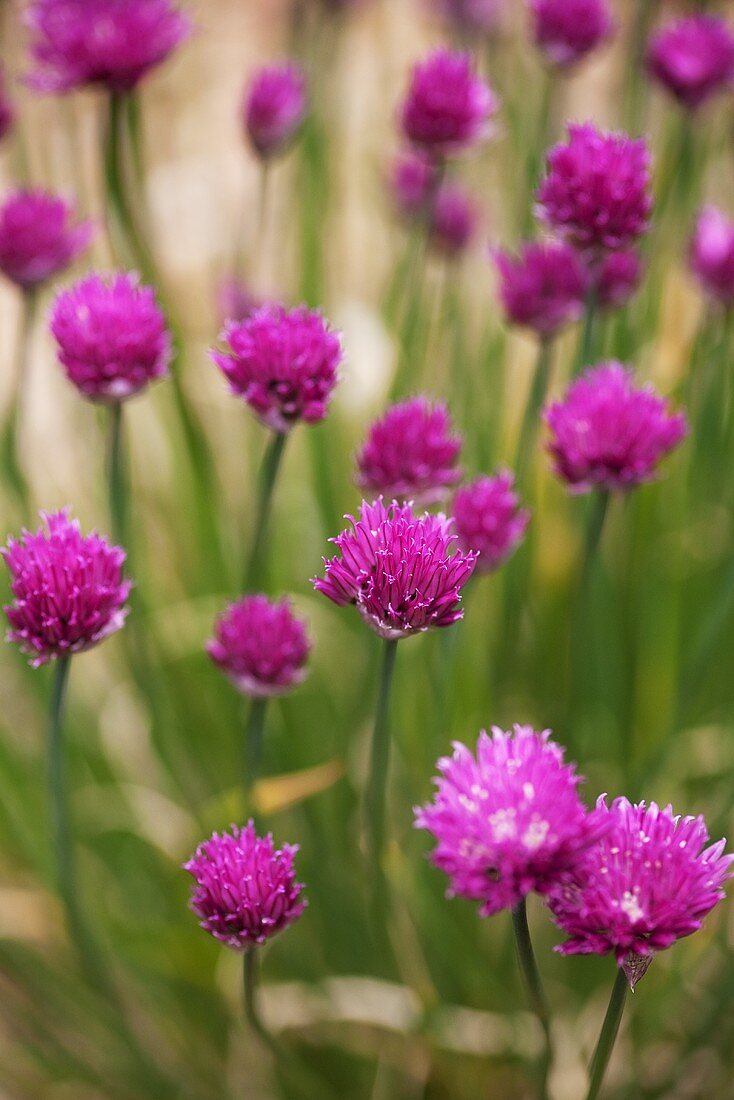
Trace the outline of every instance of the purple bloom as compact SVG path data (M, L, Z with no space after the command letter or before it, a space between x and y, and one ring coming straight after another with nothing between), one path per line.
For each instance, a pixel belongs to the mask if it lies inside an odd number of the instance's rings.
M486 33L495 30L501 17L504 0L429 0L432 7L436 9L441 16L449 22L461 33Z
M122 549L111 545L96 533L84 537L76 520L70 520L66 510L51 514L40 513L48 528L33 534L25 530L20 540L11 539L1 552L10 573L13 602L4 608L10 625L8 640L19 644L24 652L32 657L31 666L38 667L56 658L89 649L122 627L128 612L126 605L132 582L122 579L122 569L126 555Z
M212 659L228 676L238 691L254 698L266 698L286 693L303 681L307 675L305 667L310 648L304 622L293 614L290 601L286 599L271 602L263 595L249 595L230 605L215 623L215 637L206 644L207 651Z
M577 247L593 256L630 245L647 230L653 203L650 191L650 155L645 139L632 139L627 134L602 133L592 123L568 125L568 143L556 145L547 153L548 171L538 190L538 215L542 221Z
M450 51L442 48L435 51L414 68L401 116L403 131L410 142L437 157L441 157L462 152L489 136L491 118L498 109L498 100L490 88L475 72L470 55Z
M16 190L9 195L0 208L0 270L23 290L35 288L66 268L87 247L93 232L91 222L75 223L73 208L61 198L41 190Z
M535 44L553 65L567 66L579 61L610 37L614 24L607 0L530 0L530 10Z
M228 347L224 352L213 350L212 358L228 380L232 394L244 398L262 422L277 432L288 432L299 420L311 424L324 419L342 357L340 338L332 331L320 313L301 307L288 311L280 305L268 304L256 310L246 321L228 324L222 336Z
M517 905L531 890L546 895L558 882L560 877L573 867L587 848L598 841L603 827L598 813L589 813L577 795L579 781L574 764L564 764L564 750L550 739L550 730L539 733L529 727L516 725L512 734L494 727L491 737L482 731L477 742L476 758L466 746L455 741L453 756L438 760L437 792L432 803L416 810L416 827L429 830L438 842L432 856L433 863L450 877L449 896L461 896L481 903L480 915L487 916Z
M725 841L706 847L709 838L703 817L675 817L670 806L662 810L654 803L633 805L625 798L616 798L610 808L603 796L597 803L597 811L607 819L608 828L598 843L585 854L553 891L548 901L556 923L571 938L557 949L564 954L613 954L632 986L643 976L655 952L669 948L675 941L699 930L705 917L724 896L724 882L733 875L730 869L734 856L723 854Z
M13 124L15 116L14 108L7 91L7 85L5 75L4 67L0 65L0 140L6 136Z
M223 322L239 322L248 320L264 303L247 284L234 277L225 277L220 282L217 288L217 300L220 316Z
M58 295L51 314L50 327L58 346L58 357L69 379L85 397L97 402L117 402L131 397L156 379L166 377L171 356L171 341L162 312L156 303L153 289L140 285L137 275L119 273L107 278L93 273Z
M692 270L707 294L728 308L734 306L734 222L715 206L706 206L699 213L690 247L690 262Z
M570 386L563 400L550 406L544 415L553 437L549 445L556 473L577 493L597 488L608 490L626 490L651 479L663 457L678 445L687 433L687 422L684 413L670 414L664 401L651 387L635 388L632 372L617 362L606 362L588 370Z
M424 152L411 150L398 154L393 163L389 178L389 182L396 208L406 218L413 219L426 213L439 178L435 161Z
M730 86L734 77L734 34L727 24L719 17L698 13L665 25L650 41L647 53L647 67L651 75L684 106L691 110L696 109L718 92Z
M265 160L284 151L290 143L303 123L307 108L306 81L301 69L292 62L264 67L256 73L247 91L243 104L243 119L251 142L257 154Z
M201 927L226 946L241 952L265 943L300 917L307 904L301 897L303 886L295 880L294 859L299 847L285 844L280 850L275 848L271 834L259 838L251 820L244 830L231 825L231 831L217 834L199 845L193 857L183 866L196 880L189 906L199 919Z
M190 21L171 0L31 0L25 17L32 33L31 54L36 66L27 79L31 86L42 92L64 92L87 85L101 84L114 91L123 92L132 90L149 70L162 63L191 32Z
M371 426L366 440L357 456L358 475L357 484L371 494L381 494L404 501L409 500L428 505L444 499L448 489L460 479L461 471L457 464L462 442L461 438L453 434L448 410L444 404L432 404L426 397L418 396L391 406L385 414Z
M483 476L460 488L454 496L452 511L460 546L464 550L475 550L479 555L476 566L477 574L483 574L495 570L511 555L522 540L530 520L530 511L520 508L518 496L514 489L514 475L506 469L493 476Z
M567 324L578 320L582 316L589 279L585 266L573 248L563 242L550 241L524 244L517 258L500 250L494 251L492 255L500 276L499 294L508 322L530 328L543 338L549 338Z
M639 254L634 248L627 248L610 253L603 258L596 273L596 301L602 309L616 309L626 305L639 288L643 273L643 264Z
M470 194L460 184L448 182L441 185L434 197L429 214L429 233L431 242L448 257L459 256L470 244L476 233L479 219L479 212Z
M350 518L352 526L333 539L341 555L325 561L326 577L314 579L314 587L338 605L354 604L365 622L383 639L398 639L433 628L447 627L463 617L459 604L463 587L473 570L477 554L458 551L454 546L457 537L451 533L451 523L442 515L415 515L410 505L401 506L395 502L386 507L381 498L372 504L362 501L359 519Z

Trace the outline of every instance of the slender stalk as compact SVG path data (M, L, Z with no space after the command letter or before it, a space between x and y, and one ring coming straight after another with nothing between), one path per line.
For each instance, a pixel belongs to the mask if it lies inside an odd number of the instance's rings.
M108 118L104 157L105 180L108 215L111 233L118 235L117 247L125 256L128 262L136 266L146 281L155 284L156 276L150 254L140 235L126 185L125 156L128 108L126 95L111 91L108 106Z
M18 430L21 418L23 399L28 382L31 341L38 310L38 292L32 288L23 292L21 298L18 335L17 339L13 391L2 433L1 447L5 478L22 504L26 503L28 492L25 478L19 462L17 446L18 442Z
M257 509L254 528L254 535L245 575L245 588L250 589L258 583L262 567L262 557L272 505L274 489L282 459L287 438L287 433L275 432L272 437L264 455L259 474L259 487Z
M257 954L258 948L250 947L244 951L243 968L243 984L245 1017L253 1031L277 1057L280 1053L278 1045L264 1024L260 1016L257 1005L258 961Z
M582 369L590 364L592 354L597 302L597 294L593 285L587 293L581 335L578 345L574 374L578 374Z
M109 502L112 534L117 543L126 546L127 522L127 500L123 452L123 411L122 402L116 401L110 407L109 441L108 446L108 480Z
M545 400L550 378L551 342L547 339L541 339L530 392L526 406L519 437L515 465L516 476L518 485L522 484L525 472L537 433L540 413Z
M539 1100L547 1100L548 1092L548 1077L553 1058L553 1049L548 1006L537 965L531 941L527 917L526 899L512 909L512 921L518 960L526 992L530 1005L540 1024L544 1035L544 1048L539 1067Z
M385 842L385 816L387 777L389 765L390 743L389 709L391 689L397 653L397 640L385 640L383 647L370 757L370 768L365 796L366 836L372 888L372 910L376 925L381 925L386 906L386 886L382 872L382 859Z
M268 238L269 204L271 187L270 182L271 176L269 159L263 158L260 168L258 203L258 215L254 245L253 266L253 275L258 284L262 284L265 265L267 239Z
M589 520L586 533L582 574L582 584L587 582L595 559L597 555L611 498L610 490L599 489L594 492L591 504Z
M628 987L627 978L622 968L618 968L608 1007L592 1060L590 1070L590 1083L587 1095L587 1100L594 1100L598 1097L617 1036L625 1004Z
M259 776L262 753L262 748L267 699L263 698L253 698L250 705L245 732L244 759L245 766L243 783L245 798L246 810L250 812L253 787Z

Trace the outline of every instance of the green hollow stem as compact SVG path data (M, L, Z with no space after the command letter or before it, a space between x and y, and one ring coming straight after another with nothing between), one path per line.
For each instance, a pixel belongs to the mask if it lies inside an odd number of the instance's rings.
M125 158L128 123L127 95L111 91L109 98L107 127L104 156L105 181L109 227L112 235L116 237L118 249L124 254L128 262L137 267L145 281L156 284L156 275L150 254L140 235L126 184Z
M261 764L265 719L268 699L264 698L253 698L251 701L245 731L244 758L244 779L243 784L246 810L249 814L252 810L252 794L254 786L259 777Z
M586 1100L597 1100L611 1056L622 1018L628 989L628 982L623 969L619 967L600 1034L590 1067L590 1082Z
M518 961L528 1001L541 1026L544 1037L544 1046L538 1069L539 1100L548 1100L548 1078L553 1059L553 1049L548 1006L533 949L528 925L526 901L524 898L512 911L512 922Z
M382 860L385 844L386 791L390 752L390 729L389 716L391 691L394 674L398 641L394 639L384 641L379 678L376 708L370 754L369 773L365 797L366 835L371 884L371 906L377 932L382 933L383 918L387 909L386 884L382 870Z
M22 292L15 360L15 370L13 382L13 390L5 422L3 426L1 445L5 479L23 505L27 502L28 491L18 454L18 431L21 419L24 393L27 387L28 380L31 341L38 310L38 294L36 290L30 289Z
M257 509L254 527L254 533L245 573L245 589L251 589L259 583L262 572L262 559L273 502L274 490L282 460L288 434L275 431L266 449L260 469Z
M599 489L594 492L590 508L590 514L586 531L582 572L582 584L587 584L594 562L597 558L611 498L611 491Z
M551 353L551 343L547 338L540 343L530 391L522 422L516 455L515 468L518 485L522 484L537 434L541 410L545 400L550 379Z
M127 500L123 451L124 447L123 409L122 402L114 402L110 407L109 439L107 461L109 504L112 532L115 542L126 547L127 521Z
M597 291L592 287L587 293L581 332L577 352L574 369L574 375L578 374L582 369L590 364L592 354L597 307Z

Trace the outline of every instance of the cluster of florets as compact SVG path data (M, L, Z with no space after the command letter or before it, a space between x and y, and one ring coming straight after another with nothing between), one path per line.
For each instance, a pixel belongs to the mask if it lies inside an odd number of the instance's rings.
M578 62L609 38L614 28L614 24L607 0L530 0L530 9L534 42L550 63L560 66L568 66Z
M498 108L498 100L488 85L475 73L472 58L467 54L438 49L414 68L408 92L403 105L401 118L404 135L412 144L439 158L457 154L467 150L489 136L491 120Z
M61 198L42 190L21 189L10 194L0 208L0 270L21 289L28 291L38 287L69 266L90 242L93 230L90 222L76 222L72 206Z
M650 73L681 105L690 110L698 109L716 94L731 87L734 79L734 33L725 21L715 16L699 13L678 20L663 27L650 41L647 52L647 66Z
M289 599L271 602L265 595L249 595L231 604L217 620L214 637L207 643L207 651L212 659L226 674L239 691L254 698L265 698L287 693L304 680L310 647L304 622L294 615Z

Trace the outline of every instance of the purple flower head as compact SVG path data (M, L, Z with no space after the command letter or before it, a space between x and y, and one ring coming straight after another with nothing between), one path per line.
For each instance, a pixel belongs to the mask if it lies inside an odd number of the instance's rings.
M690 262L692 270L707 294L728 308L734 307L734 222L716 207L708 206L702 209L697 220L690 248Z
M563 242L550 241L525 244L517 257L497 249L492 255L500 277L499 295L508 322L530 328L543 338L549 338L566 325L579 319L582 315L589 279L585 266L573 248Z
M392 504L386 507L381 498L372 504L362 501L359 518L347 517L353 525L332 540L340 550L340 555L325 561L325 578L314 578L314 587L338 605L354 604L367 625L384 639L398 639L433 628L447 627L463 617L460 607L461 590L472 573L477 554L457 551L450 523L443 515L415 515L410 505Z
M0 65L0 140L2 140L11 128L15 118L15 113L12 102L8 94L6 81L4 67Z
M225 323L229 321L239 322L248 320L264 303L247 284L234 277L225 277L219 283L217 289L217 302L220 316Z
M614 28L614 24L607 0L529 0L534 42L550 63L560 66L572 65L582 59L610 37Z
M239 692L254 698L266 698L287 693L304 680L307 674L305 666L310 650L310 645L303 620L295 616L289 599L271 602L263 595L248 595L227 607L215 624L215 636L207 644L206 649L212 659L227 675Z
M42 92L64 92L87 85L101 84L114 91L122 92L131 91L149 71L164 61L177 46L191 34L191 23L172 0L30 0L25 17L32 34L31 54L35 67L28 77L29 85Z
M86 277L57 296L50 318L50 328L58 346L58 357L69 379L84 396L94 401L112 403L127 399L140 391L153 381L166 376L171 356L171 341L162 312L156 303L153 289L140 285L137 275L118 273L108 278L95 274Z
M493 727L492 735L480 732L475 757L465 745L455 741L453 756L438 760L437 792L432 803L416 810L416 827L429 830L438 841L431 861L451 878L448 896L461 896L481 903L480 915L487 916L517 905L531 890L546 895L589 847L598 841L605 824L598 813L588 812L576 792L580 779L573 764L564 763L564 750L550 739L550 731L536 732L531 727L515 725L513 734Z
M287 432L299 421L312 424L324 419L332 392L338 379L337 373L342 357L340 340L319 312L300 307L289 311L277 304L268 304L258 309L244 322L227 324L221 338L227 345L227 351L213 350L212 357L229 382L231 392L245 400L262 422L276 432Z
M462 442L460 437L452 433L452 426L446 405L434 404L423 395L392 405L381 418L372 424L366 440L357 456L357 485L370 494L380 494L403 501L409 500L428 505L443 500L447 492L461 477L458 458Z
M724 882L733 875L730 869L734 856L723 854L725 841L706 847L709 838L703 817L674 817L671 806L661 809L654 803L633 805L625 797L616 798L609 807L604 796L597 802L597 812L607 819L608 828L601 838L554 888L548 901L556 923L571 938L556 949L565 954L614 954L619 966L623 968L632 988L644 974L654 954L699 929L706 916L724 896Z
M389 183L396 208L402 215L410 220L425 214L428 210L430 202L438 181L436 162L425 153L415 149L400 153L394 160L389 177Z
M572 492L581 493L596 488L608 490L626 490L652 479L662 458L679 444L687 433L687 422L684 413L670 414L664 401L650 386L635 388L632 372L618 362L606 362L588 370L570 386L563 400L550 406L544 416L553 436L549 448L557 475L566 481Z
M429 0L430 5L448 22L460 33L488 33L495 30L501 18L504 0Z
M401 121L404 134L412 144L440 158L467 150L490 135L490 121L500 104L490 88L474 71L472 59L468 54L453 52L441 47L414 67L408 92L402 108Z
M538 190L538 217L547 225L581 250L594 256L628 246L646 232L653 204L650 188L650 152L644 139L632 139L627 134L602 133L592 123L568 125L568 143L556 145L547 154L548 171Z
M307 903L301 896L303 886L295 880L294 859L299 847L285 844L281 849L275 849L271 833L261 838L257 834L252 820L243 830L233 825L230 832L216 833L200 844L192 858L182 866L196 880L189 906L199 919L200 926L223 944L237 951L243 951L265 943L300 917Z
M642 279L644 269L640 254L633 248L627 248L610 253L603 258L595 274L596 284L596 301L602 309L617 309L625 306L638 289Z
M301 69L292 62L264 67L256 73L246 93L243 104L243 120L253 148L261 158L267 159L285 151L304 121L307 108L306 81Z
M443 184L435 194L429 216L429 231L431 243L448 257L455 257L461 254L471 243L476 234L479 220L479 211L471 196L461 184L448 182Z
M473 550L479 553L476 568L477 574L484 574L495 570L507 560L522 540L530 520L530 512L520 507L519 499L514 487L514 475L505 469L493 476L483 476L458 489L454 497L452 511L460 547L464 550Z
M90 222L75 223L73 208L61 198L41 190L16 190L8 196L0 208L0 270L23 290L35 288L66 268L88 246L93 230Z
M68 510L50 514L40 513L47 527L34 534L24 530L20 540L10 539L6 548L1 551L11 576L12 603L4 608L10 625L8 641L16 643L32 658L31 666L38 667L56 658L89 649L123 626L129 608L125 606L132 584L122 578L125 552L94 533L83 537L77 521L69 519Z
M698 13L668 24L652 37L647 50L647 68L651 75L686 108L694 111L717 93L730 86L734 77L734 34L726 22L715 16Z

